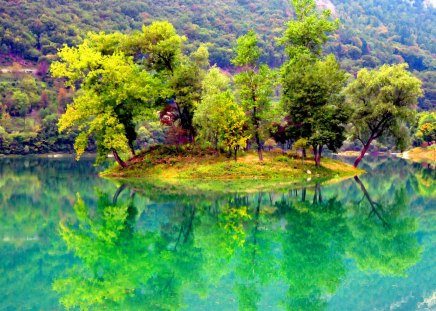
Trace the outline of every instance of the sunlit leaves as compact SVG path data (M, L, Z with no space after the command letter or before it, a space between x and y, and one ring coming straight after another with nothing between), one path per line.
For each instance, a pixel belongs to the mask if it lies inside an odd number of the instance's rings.
M358 74L356 79L348 85L346 91L354 109L354 113L352 119L354 137L359 139L364 142L384 136L391 136L398 141L401 141L405 133L398 130L401 124L413 121L415 108L417 103L417 99L422 96L421 81L413 76L407 70L407 64L402 64L398 65L385 65L375 70L362 69Z
M155 98L160 94L160 81L134 63L132 57L128 57L120 51L123 47L120 42L125 36L117 35L92 34L82 44L74 48L65 46L59 53L60 61L53 64L51 68L54 77L67 77L67 85L74 87L80 84L80 89L73 103L68 106L66 111L59 121L59 128L60 132L77 128L80 133L74 145L79 159L87 147L89 137L96 136L99 156L98 162L102 161L109 151L127 152L132 150L133 142L136 138L134 123L136 117L146 114L147 109L153 106Z
M291 0L296 12L297 19L288 22L284 36L279 39L279 43L285 46L287 54L291 59L299 54L312 54L319 57L322 53L322 47L326 42L328 38L328 34L338 29L340 20L330 21L331 12L329 10L325 10L319 13L316 4L315 0Z
M193 123L197 125L200 137L211 142L215 147L220 143L232 150L237 147L244 147L249 137L243 131L246 120L246 116L243 110L236 102L230 90L230 79L220 72L219 68L213 67L209 71L203 82L203 92L202 99L195 112Z

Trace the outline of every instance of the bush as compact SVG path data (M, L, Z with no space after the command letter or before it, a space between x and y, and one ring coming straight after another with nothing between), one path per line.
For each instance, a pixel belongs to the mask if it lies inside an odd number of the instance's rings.
M277 156L279 157L274 158L274 161L278 162L289 163L291 159L287 156L283 155L281 156Z

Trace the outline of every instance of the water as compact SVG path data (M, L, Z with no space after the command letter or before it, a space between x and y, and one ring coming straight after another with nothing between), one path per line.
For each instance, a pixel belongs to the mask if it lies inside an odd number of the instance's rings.
M436 192L435 171L423 165L413 164L398 159L380 158L367 160L363 167L370 173L333 185L320 185L299 189L279 189L269 192L247 194L218 191L198 192L156 187L151 183L122 184L98 178L98 169L92 166L92 158L77 163L72 159L46 159L30 158L0 159L0 310L62 310L66 308L88 310L367 310L436 310L435 223Z

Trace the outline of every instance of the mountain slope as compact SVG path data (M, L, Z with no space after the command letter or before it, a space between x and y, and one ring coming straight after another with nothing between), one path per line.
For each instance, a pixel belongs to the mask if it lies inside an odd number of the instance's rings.
M230 65L229 61L237 37L252 29L258 32L264 54L263 60L274 66L278 66L284 60L280 47L276 46L275 38L281 35L285 22L294 16L288 0L260 0L256 1L244 0L176 0L172 1L160 0L128 0L121 2L113 0L78 1L52 0L33 1L29 0L2 0L0 4L0 55L0 63L9 64L16 56L36 62L53 59L58 48L65 44L73 45L79 43L87 31L131 31L155 20L166 19L174 23L177 29L189 38L188 49L193 49L201 42L209 42L212 62L224 68ZM335 53L341 60L343 67L354 74L361 67L375 67L385 63L409 62L411 68L425 82L426 92L426 99L421 102L422 109L436 109L436 78L435 74L436 34L436 11L431 1L417 0L318 0L320 5L331 9L342 22L341 29L330 42L327 51Z

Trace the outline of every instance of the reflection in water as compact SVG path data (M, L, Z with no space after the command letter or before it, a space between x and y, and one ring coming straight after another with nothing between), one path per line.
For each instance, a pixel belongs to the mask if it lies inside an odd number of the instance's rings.
M420 258L421 248L418 243L417 238L414 234L418 228L418 224L416 218L410 216L408 209L409 203L404 189L402 188L395 192L394 199L390 202L386 202L382 204L373 201L370 195L363 184L358 177L354 177L364 194L367 204L361 200L353 211L353 216L350 220L350 227L352 234L355 238L349 251L351 255L356 261L360 269L365 270L376 270L383 274L392 275L405 275L406 270L417 262Z
M135 205L135 193L143 196L147 194L134 191L122 202L118 199L126 186L121 186L113 196L98 191L99 200L96 210L87 206L79 196L74 207L76 223L61 224L61 235L68 247L82 261L69 270L66 276L55 281L54 289L62 294L61 301L64 306L85 309L95 306L107 309L133 310L145 305L152 309L179 308L183 306L183 294L188 289L200 296L207 296L211 285L219 287L222 279L231 279L232 289L240 309L257 309L262 297L262 288L271 284L283 284L287 289L287 295L280 299L280 305L289 310L323 310L327 305L329 295L333 295L347 272L344 259L351 257L362 270L374 270L383 274L404 275L407 269L418 262L421 250L416 237L416 220L403 214L407 209L404 195L401 191L392 203L384 206L373 201L362 182L355 178L370 206L369 218L367 211L362 214L362 201L356 206L345 206L334 197L324 201L320 185L308 191L313 192L313 201L306 200L307 189L292 192L290 196L260 193L253 195L231 194L213 198L206 198L191 196L189 200L183 195L172 201L179 214L177 223L163 225L157 230L137 229L138 210ZM346 210L352 210L353 217L349 217Z
M410 165L403 161L385 160L367 164L372 166L372 173L336 185L249 194L212 192L183 193L146 184L126 184L115 187L113 183L98 178L91 163L62 160L20 159L0 160L0 273L0 309L59 309L59 301L65 307L85 309L128 310L192 309L233 310L279 309L298 310L351 309L355 310L384 309L414 293L408 309L417 309L419 304L426 307L436 285L429 280L436 276L432 262L434 255L434 171L426 167ZM378 292L374 297L359 294L353 301L346 289L354 286L353 293L369 293L368 284ZM373 275L379 278L369 283L361 280Z

